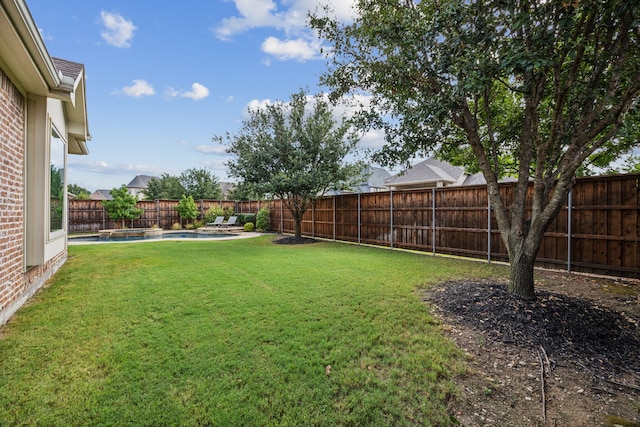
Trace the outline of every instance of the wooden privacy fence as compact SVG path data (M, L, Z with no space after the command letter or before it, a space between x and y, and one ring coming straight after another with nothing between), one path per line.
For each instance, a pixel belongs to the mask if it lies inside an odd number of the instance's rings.
M398 248L402 248L507 262L507 253L489 204L486 186L465 186L419 190L353 194L320 198L303 218L302 233L308 236ZM537 259L537 264L544 267L625 277L640 278L640 174L578 179L564 206L545 234ZM274 231L289 233L294 232L294 222L288 210L277 200L271 203L271 226ZM514 184L505 184L499 188L505 201L511 200Z
M121 228L121 221L117 222L110 220L100 200L70 200L68 212L69 233L77 233L96 232L103 229ZM182 223L177 210L178 200L156 200L154 201L139 201L136 206L144 211L139 219L125 222L126 226L132 228L147 228L157 226L166 229L171 228L174 223ZM268 202L260 201L228 201L200 200L195 202L199 210L199 218L203 217L208 210L213 207L220 207L224 209L232 208L237 213L257 213L261 207L266 206Z
M353 194L319 198L303 217L302 233L307 236L396 248L401 248L499 261L507 261L507 254L489 204L486 186L460 186L431 189ZM578 179L564 206L545 234L537 259L538 266L624 277L640 278L640 173L616 176L585 178ZM256 213L265 206L270 208L271 229L276 232L293 233L295 227L292 216L279 200L246 202L201 200L196 202L202 216L211 207L233 208L235 213ZM90 232L121 226L109 220L100 201L70 200L69 205L69 233ZM129 227L150 227L156 225L167 229L180 220L176 207L179 202L170 200L140 201L137 206L144 210L142 217L129 223ZM512 197L514 185L506 184L499 189L507 203Z

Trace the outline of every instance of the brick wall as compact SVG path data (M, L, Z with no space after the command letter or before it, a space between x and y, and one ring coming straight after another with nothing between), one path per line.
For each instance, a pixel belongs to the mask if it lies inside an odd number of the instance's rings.
M24 168L25 156L24 137L25 119L24 115L25 99L3 70L0 68L0 153L1 157L0 166L0 314L19 297L25 286L23 258L24 190Z

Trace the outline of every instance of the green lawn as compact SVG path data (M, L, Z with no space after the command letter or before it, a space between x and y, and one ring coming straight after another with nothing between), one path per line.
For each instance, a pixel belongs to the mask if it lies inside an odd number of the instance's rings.
M486 277L505 270L479 263L330 242L296 246L273 245L269 236L232 241L172 241L145 243L71 246L69 260L50 283L0 331L0 425L214 425L218 426L315 425L448 425L447 400L457 392L451 380L454 374L465 370L461 353L443 336L427 305L421 302L418 290L437 280L458 277Z

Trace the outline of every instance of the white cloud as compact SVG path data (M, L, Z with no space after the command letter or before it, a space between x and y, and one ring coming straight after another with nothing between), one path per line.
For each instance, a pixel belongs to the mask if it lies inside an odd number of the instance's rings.
M209 96L210 92L208 88L201 84L196 82L192 84L191 91L184 91L182 92L174 88L169 87L165 92L166 96L170 98L178 97L182 97L187 98L198 101L203 99Z
M201 100L209 96L209 89L201 84L196 82L192 84L192 90L188 92L185 92L181 94L182 97L189 98L195 100Z
M263 43L261 47L264 52L275 57L280 60L294 60L303 61L320 58L320 42L317 40L308 41L301 38L293 40L281 40L275 37L268 37Z
M229 40L236 35L257 28L271 27L276 29L283 30L287 33L294 32L306 31L307 17L308 13L318 10L324 5L329 5L334 12L334 16L340 20L347 21L353 18L353 10L356 0L272 0L233 0L239 15L223 19L212 31L220 40Z
M127 20L119 14L103 11L101 11L101 22L104 28L101 32L102 38L110 45L121 48L130 47L130 43L135 31L137 28L131 21Z
M89 160L75 156L70 156L68 162L70 170L112 175L131 174L132 178L137 175L141 174L155 176L159 176L165 171L160 168L153 166L134 164L110 164L104 161L94 160Z
M211 154L218 155L223 154L227 154L226 151L226 147L222 145L196 145L195 150L203 154L209 155Z
M135 79L137 80L133 80L134 85L125 87L121 90L128 96L137 97L147 96L151 96L155 94L155 90L154 90L153 86L144 80L140 79Z

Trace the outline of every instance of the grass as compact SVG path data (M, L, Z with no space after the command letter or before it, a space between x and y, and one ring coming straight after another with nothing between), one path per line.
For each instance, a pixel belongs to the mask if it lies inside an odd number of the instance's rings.
M500 267L460 260L329 242L295 246L273 245L269 236L249 240L206 242L173 241L148 243L71 246L69 260L50 283L0 331L0 425L324 425L448 425L447 401L457 392L451 377L465 370L461 353L445 337L416 290L440 279L494 275Z

